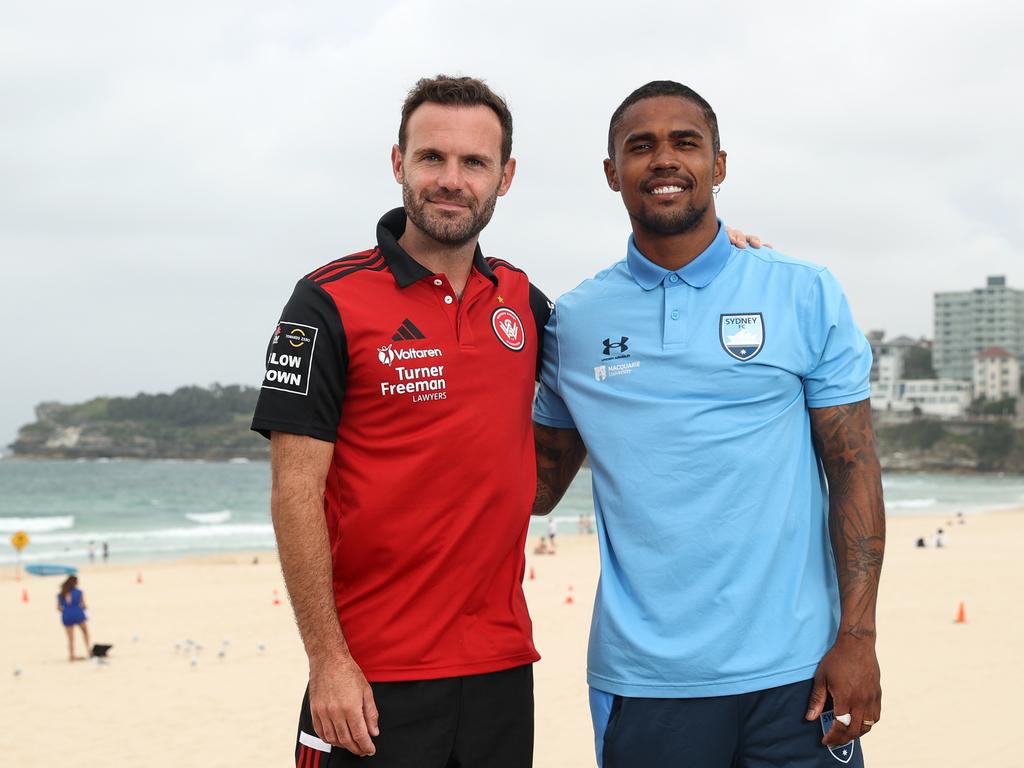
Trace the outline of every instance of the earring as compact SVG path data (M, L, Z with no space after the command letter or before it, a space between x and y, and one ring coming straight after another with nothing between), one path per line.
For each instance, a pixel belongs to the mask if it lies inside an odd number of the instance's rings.
M720 190L720 185L714 185L712 189L713 195L717 197L718 194Z

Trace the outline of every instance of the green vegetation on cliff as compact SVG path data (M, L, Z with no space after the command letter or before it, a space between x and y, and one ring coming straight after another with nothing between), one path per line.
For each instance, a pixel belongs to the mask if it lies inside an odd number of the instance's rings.
M170 394L140 394L131 398L98 398L79 404L41 403L36 409L37 421L21 428L11 448L17 456L67 458L123 457L128 458L179 458L228 459L237 457L266 458L269 454L268 442L248 429L260 390L236 385L224 386L215 384L208 388L192 386L180 388Z
M942 421L935 419L919 418L903 423L879 425L876 431L883 468L897 470L968 471L999 471L1024 474L1024 432L1015 428L1010 421L993 419L985 420Z

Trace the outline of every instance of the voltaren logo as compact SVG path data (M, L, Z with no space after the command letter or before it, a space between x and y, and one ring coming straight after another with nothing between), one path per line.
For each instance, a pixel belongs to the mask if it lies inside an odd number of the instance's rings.
M378 360L384 365L390 367L395 360L406 361L427 358L439 358L443 356L442 350L437 348L423 349L394 349L393 344L389 344L377 348L378 354Z

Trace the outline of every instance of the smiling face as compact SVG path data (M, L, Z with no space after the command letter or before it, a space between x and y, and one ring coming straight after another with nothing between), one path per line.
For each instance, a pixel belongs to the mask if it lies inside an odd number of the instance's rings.
M409 222L433 240L447 245L460 246L472 241L490 220L498 196L504 195L511 184L515 168L515 159L501 163L502 128L497 115L487 106L457 107L428 102L418 107L408 120L404 153L396 144L392 151L392 161L395 178L402 185L404 206Z
M677 235L691 231L715 218L713 187L725 179L725 152L713 150L711 130L700 107L691 101L675 96L657 96L638 101L627 109L614 135L615 157L604 162L609 188L620 193L634 226L652 235Z

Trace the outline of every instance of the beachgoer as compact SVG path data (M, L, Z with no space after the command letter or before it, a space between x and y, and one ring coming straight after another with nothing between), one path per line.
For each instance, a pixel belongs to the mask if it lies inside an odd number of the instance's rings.
M552 551L556 550L556 545L555 541L557 534L557 522L553 516L548 520L547 533Z
M61 616L61 620L67 634L69 657L70 661L81 660L87 657L80 657L75 655L74 646L74 627L79 627L84 639L87 655L91 646L88 631L86 612L86 605L83 592L77 587L78 581L77 576L71 575L65 580L57 597L57 609Z
M102 544L102 560L107 563L109 556L109 544L105 540Z
M530 413L541 337L551 305L522 272L501 259L485 258L476 241L514 177L511 116L503 100L478 79L441 77L418 82L404 103L398 144L392 149L393 174L402 187L404 207L387 212L377 225L377 246L318 268L298 282L273 334L253 428L272 438L272 512L283 571L310 664L309 686L302 707L296 757L331 750L331 766L362 764L360 756L376 754L373 766L530 766L533 752L533 663L538 659L521 583L534 486L522 481L535 471Z
M535 513L548 512L590 451L602 563L587 663L598 758L605 768L649 766L862 765L859 738L879 720L881 697L875 647L875 603L884 542L883 501L869 405L870 346L855 325L841 288L827 270L771 251L752 254L732 248L715 213L715 193L727 174L714 111L700 95L677 83L658 80L633 92L612 115L605 172L609 186L621 195L633 226L625 258L559 299L546 330L542 379L534 410L540 473Z
M547 537L542 536L539 540L533 551L537 555L544 555L550 553L548 546Z
M88 544L87 551L89 562L92 563L95 561L96 551L94 542L90 541Z
M936 548L943 548L945 545L945 540L944 529L940 528L939 527L933 537L933 546Z

